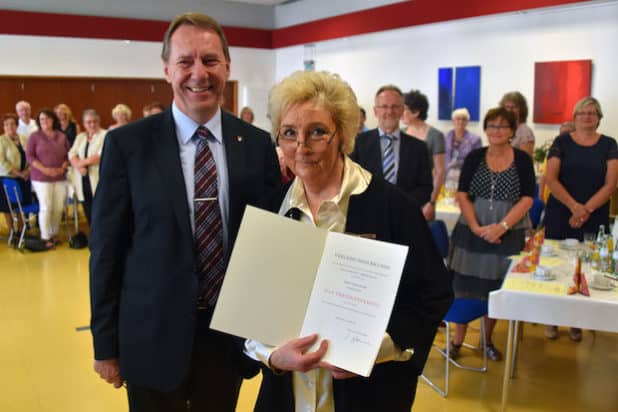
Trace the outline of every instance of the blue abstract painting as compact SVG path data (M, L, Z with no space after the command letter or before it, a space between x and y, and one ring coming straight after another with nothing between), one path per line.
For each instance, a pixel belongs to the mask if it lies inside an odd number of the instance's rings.
M453 68L438 68L438 120L451 120L452 111L459 108L467 108L470 114L470 121L479 121L480 117L480 66L469 66L465 67L457 67L453 72Z
M479 121L480 117L480 66L469 66L467 67L457 67L455 73L455 80L454 109L463 108L467 108L470 114L470 121Z
M453 109L453 68L439 68L438 73L438 95L438 120L450 120Z

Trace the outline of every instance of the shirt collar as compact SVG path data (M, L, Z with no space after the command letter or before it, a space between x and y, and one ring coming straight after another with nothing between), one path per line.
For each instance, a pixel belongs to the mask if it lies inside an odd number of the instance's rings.
M362 193L366 190L372 178L371 174L356 163L351 160L348 156L344 156L344 169L342 183L339 193L329 200L323 202L318 209L318 219L320 220L322 210L330 204L335 206L338 210L344 221L347 214L350 196ZM307 201L305 195L304 187L301 179L297 177L294 180L290 189L290 196L289 207L299 209L308 217L312 220L312 215ZM313 222L317 227L322 227L321 222ZM332 226L328 228L332 230Z
M182 144L186 144L191 140L200 124L196 122L180 110L173 101L172 108L172 112L176 128L177 135L179 140ZM219 106L214 116L207 122L201 125L207 128L218 142L222 144L222 133L221 110Z
M395 141L396 140L400 138L400 131L399 129L395 129L395 131L389 134L388 135L392 137ZM384 137L388 134L385 131L380 128L378 128L378 132L380 137Z

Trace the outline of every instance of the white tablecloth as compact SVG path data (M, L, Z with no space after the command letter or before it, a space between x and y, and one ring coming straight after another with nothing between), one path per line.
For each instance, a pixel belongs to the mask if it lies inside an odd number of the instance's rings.
M579 294L573 295L548 295L507 289L502 288L489 294L489 314L491 318L532 322L563 326L568 326L613 332L618 332L618 294L615 289L608 291L601 291L590 288L590 298ZM557 274L557 279L553 281L568 285L572 284L573 264L567 264L554 269ZM533 279L532 274L513 273L510 269L507 278ZM592 276L586 276L589 284L592 280ZM512 267L518 262L513 262Z
M443 198L438 201L436 208L436 220L443 220L447 227L449 234L451 233L459 217L460 213L459 207L449 202L448 202Z

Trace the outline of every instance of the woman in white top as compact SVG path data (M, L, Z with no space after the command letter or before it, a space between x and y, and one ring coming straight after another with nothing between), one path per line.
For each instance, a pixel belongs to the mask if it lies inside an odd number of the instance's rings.
M22 204L29 204L31 201L30 168L26 161L25 152L27 137L17 133L18 118L15 114L9 113L3 116L2 119L4 134L0 135L0 177L10 177L16 179L20 187L22 194ZM12 226L12 221L4 191L0 186L0 211L4 213L8 229Z
M77 136L75 141L68 155L75 172L73 183L79 200L82 204L88 222L90 225L91 217L91 207L93 198L99 178L99 167L100 157L106 132L106 130L100 128L100 117L94 109L86 109L83 114L83 123L85 131Z

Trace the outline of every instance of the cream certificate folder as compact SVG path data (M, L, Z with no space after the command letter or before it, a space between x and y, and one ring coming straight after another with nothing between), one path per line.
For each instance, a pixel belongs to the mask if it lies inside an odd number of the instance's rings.
M319 334L319 340L328 339L330 344L324 360L336 366L363 376L369 376L376 359L390 316L409 247L324 230L252 207L247 206L210 326L214 329L274 346L279 346L291 339L315 333Z

